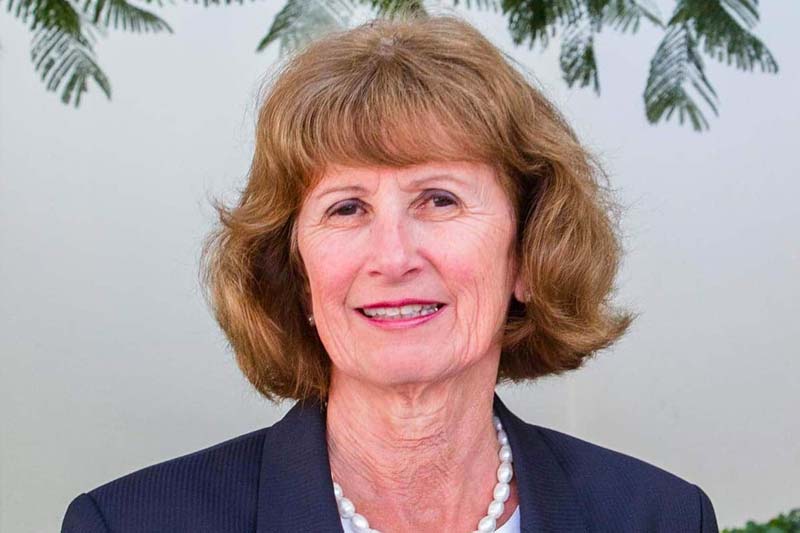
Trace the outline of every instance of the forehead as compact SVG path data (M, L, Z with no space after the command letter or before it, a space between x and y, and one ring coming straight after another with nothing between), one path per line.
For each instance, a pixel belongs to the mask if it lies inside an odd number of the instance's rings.
M402 189L411 189L438 182L448 182L463 187L473 189L481 188L497 182L496 168L483 162L459 161L442 161L416 164L403 167L395 167L371 165L356 165L330 164L318 176L310 189L308 196L317 198L336 190L346 188L358 188L368 190L376 190L385 180L395 180Z
M303 204L322 202L338 193L373 194L388 182L396 183L401 190L411 192L428 188L445 187L473 196L491 196L491 190L499 185L494 167L485 163L462 161L444 161L423 163L401 167L362 165L351 166L338 164L328 166L305 195Z
M352 180L379 181L384 178L395 179L402 182L411 182L434 177L451 178L457 181L479 180L494 176L495 172L493 167L484 163L465 161L443 161L422 163L401 167L394 167L374 165L360 165L354 166L338 164L328 165L318 180L318 184Z

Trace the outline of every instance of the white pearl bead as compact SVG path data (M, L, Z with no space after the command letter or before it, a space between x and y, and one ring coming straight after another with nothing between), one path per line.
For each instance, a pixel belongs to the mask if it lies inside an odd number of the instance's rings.
M356 533L368 533L370 530L369 524L366 518L362 515L355 513L351 518L351 523Z
M513 471L510 463L506 462L502 462L498 468L497 473L497 478L499 482L504 483L509 483L513 475Z
M504 511L504 503L500 501L493 500L488 507L487 515L494 517L496 519L502 515Z
M496 527L496 522L495 518L490 516L486 516L479 522L478 527L478 531L482 533L491 533L495 531Z
M497 416L493 416L493 422L495 430L498 431L502 430L502 424L500 420Z
M498 455L501 462L512 462L512 454L510 446L506 445L502 445L500 449Z
M506 483L497 483L494 489L493 494L494 500L502 502L506 502L510 495L510 486Z
M498 442L502 445L507 445L509 444L507 435L504 430L499 430L497 433Z
M338 483L334 482L333 484L334 492L336 499L338 500L343 497L343 492L341 487Z
M344 518L349 518L353 516L355 512L355 508L353 503L346 497L342 497L339 501L338 504L340 516Z

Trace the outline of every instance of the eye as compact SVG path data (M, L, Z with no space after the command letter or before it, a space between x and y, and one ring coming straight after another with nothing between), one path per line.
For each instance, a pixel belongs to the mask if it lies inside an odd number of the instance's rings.
M354 215L361 206L360 202L354 199L350 199L334 204L328 211L328 216L341 216L348 217Z
M439 190L430 190L432 191L427 191L423 199L426 202L430 202L435 207L447 207L458 204L458 201L455 196L448 192Z

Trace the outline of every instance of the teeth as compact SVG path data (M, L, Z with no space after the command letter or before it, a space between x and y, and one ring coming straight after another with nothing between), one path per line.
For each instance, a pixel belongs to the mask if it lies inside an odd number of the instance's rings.
M418 304L412 304L399 307L390 307L363 309L364 314L370 317L374 317L388 319L411 318L419 316L424 316L435 312L441 306L437 304L422 305Z

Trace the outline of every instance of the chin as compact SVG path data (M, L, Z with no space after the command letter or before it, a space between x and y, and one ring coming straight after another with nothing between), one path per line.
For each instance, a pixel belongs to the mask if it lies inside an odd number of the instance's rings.
M371 368L378 370L371 373L370 380L387 386L434 383L455 375L464 370L462 366L435 359L430 356L430 352L424 354L416 350L413 354L403 353L383 353L372 362Z

